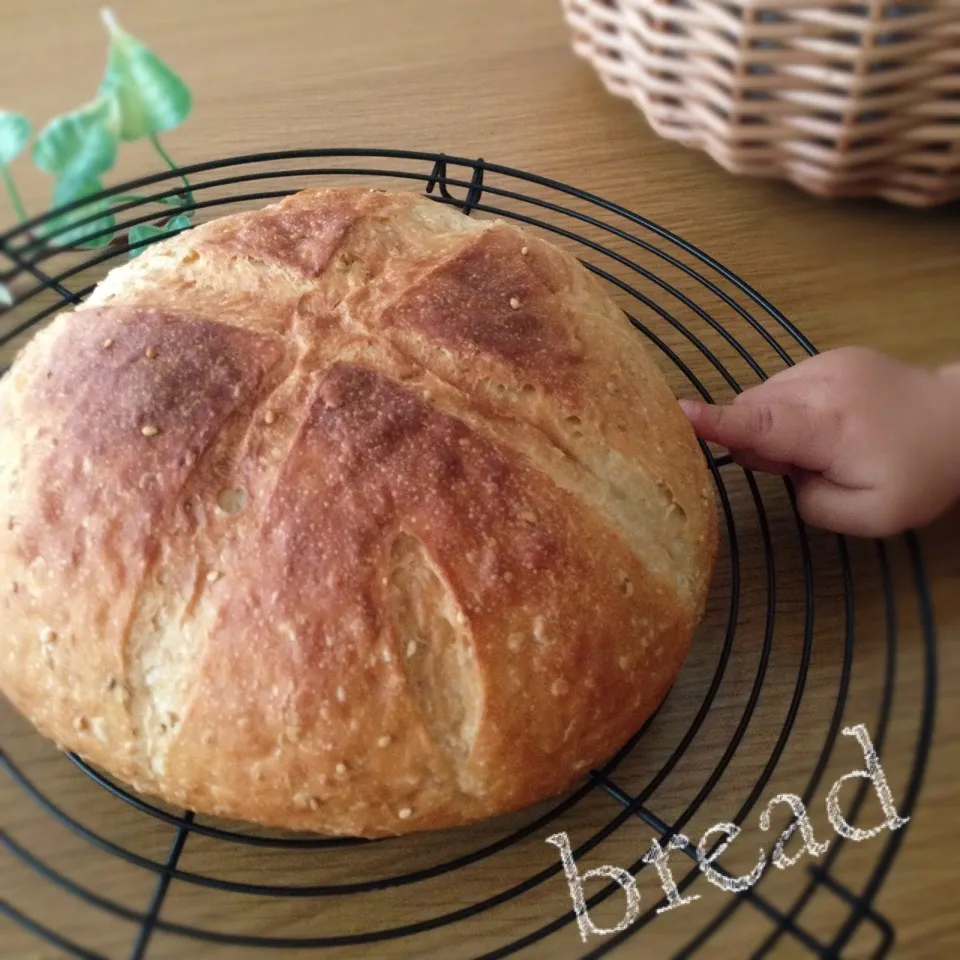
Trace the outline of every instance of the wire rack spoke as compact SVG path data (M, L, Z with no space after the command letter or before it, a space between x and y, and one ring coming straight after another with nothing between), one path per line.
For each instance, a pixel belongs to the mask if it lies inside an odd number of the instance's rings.
M11 260L22 270L28 273L40 282L42 288L53 290L61 296L65 301L78 305L82 302L79 296L57 280L52 278L30 261L25 260L19 253L4 246L3 250L6 256Z
M141 926L131 952L131 960L141 960L146 954L147 947L155 929L176 868L188 838L190 826L195 816L189 811L184 814L181 825L171 845L170 851L148 908L144 922Z
M158 931L181 938L184 955L202 954L202 943L271 950L363 947L403 938L417 956L421 937L472 921L563 876L560 862L530 873L524 855L590 798L605 796L615 803L615 814L602 811L573 852L578 861L631 823L642 822L664 843L684 829L712 795L748 733L773 670L778 598L783 595L783 531L772 531L765 494L750 471L741 471L731 455L701 445L720 503L728 581L700 701L657 770L627 790L636 748L671 704L670 697L622 749L571 793L519 827L464 853L406 869L324 885L241 882L182 868L181 857L191 834L267 859L288 854L363 859L370 841L241 833L161 809L122 788L75 756L65 761L148 828L175 832L166 857L146 858L70 816L0 749L0 774L11 778L22 798L96 851L154 875L153 893L142 912L130 909L63 873L8 834L0 832L1 843L28 871L102 912L111 922L132 924L131 960L146 957ZM199 220L278 199L333 178L364 184L387 180L466 213L512 219L572 248L585 267L621 301L628 321L688 387L710 403L715 385L736 394L801 357L816 353L813 344L761 294L706 253L653 222L608 200L545 177L478 159L415 151L334 148L279 152L207 161L105 190L107 199L138 193L143 199L113 201L118 236L157 217L152 205L181 193L181 174L193 178L193 201L182 208ZM524 867L503 887L468 904L430 917L413 916L391 928L310 936L259 936L174 922L163 910L175 885L201 896L253 895L277 899L338 898L339 907L365 917L364 895L446 879L452 885L470 866L487 865L491 877L513 857ZM729 900L673 957L709 956L711 938L747 903L769 920L774 930L759 938L750 960L768 957L785 936L813 956L837 958L864 923L881 936L875 958L886 956L895 938L892 924L873 905L904 838L903 828L891 836L860 880L840 882L835 867L847 846L839 839L815 867L798 873L797 897L787 909L774 906L761 883ZM0 331L0 349L69 305L79 305L109 268L126 261L131 246L122 241L94 250L66 250L48 243L50 214L0 233L0 280L27 280ZM762 797L793 734L822 622L818 604L819 565L815 568L807 532L798 514L791 484L783 485L796 529L789 547L803 607L794 625L802 632L782 725L767 732L769 755L731 822L741 824ZM678 763L698 748L698 740L742 645L757 662L737 705L736 728L680 813L667 821L655 812L657 790L671 786ZM908 817L916 802L929 753L935 694L935 634L928 590L916 539L906 539L910 582L923 647L923 688L903 707L921 720L901 814ZM830 572L843 589L843 646L824 740L801 797L809 805L829 767L852 693L856 631L853 590L862 570L839 538ZM877 548L886 636L881 693L872 729L881 756L891 727L903 606L893 604L897 585L884 544ZM488 950L480 960L520 955L559 934L570 937L574 911L560 908ZM802 912L821 889L843 902L846 918L829 944L809 929ZM2 914L67 955L101 959L53 929L51 918L34 918L2 902ZM585 956L603 957L647 928L662 900L626 930L606 939ZM677 881L682 892L702 877L696 850L688 843L677 862L691 868ZM741 626L748 577L760 619L748 635ZM588 899L592 909L620 891L611 882ZM849 811L853 821L869 793L861 782ZM626 868L636 876L645 866L641 857ZM761 357L740 331L762 345Z
M841 931L830 944L830 950L838 953L843 950L862 920L871 923L881 935L881 941L874 956L884 956L892 946L894 935L893 928L888 919L878 912L870 901L856 894L843 884L839 882L826 870L818 866L812 866L807 869L814 880L832 892L850 906L850 912L847 923L851 924L849 932Z

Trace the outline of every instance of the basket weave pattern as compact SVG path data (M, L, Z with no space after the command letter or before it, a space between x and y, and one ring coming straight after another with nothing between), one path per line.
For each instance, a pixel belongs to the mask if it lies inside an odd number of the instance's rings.
M827 197L878 196L903 205L932 206L960 198L960 0L905 4L873 0L857 3L812 3L807 0L561 0L573 37L574 51L592 64L611 93L634 100L659 135L703 150L730 172L786 179L815 195Z

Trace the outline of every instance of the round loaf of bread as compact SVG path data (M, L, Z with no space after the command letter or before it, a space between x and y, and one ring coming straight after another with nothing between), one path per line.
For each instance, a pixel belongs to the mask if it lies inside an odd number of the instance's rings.
M41 733L142 793L203 813L291 829L370 837L455 826L520 808L563 791L622 745L658 707L682 665L704 606L716 550L717 516L709 475L691 428L639 336L593 276L557 246L505 222L477 220L421 196L359 189L305 191L264 209L215 220L159 243L109 274L82 306L59 316L26 346L0 388L0 689Z

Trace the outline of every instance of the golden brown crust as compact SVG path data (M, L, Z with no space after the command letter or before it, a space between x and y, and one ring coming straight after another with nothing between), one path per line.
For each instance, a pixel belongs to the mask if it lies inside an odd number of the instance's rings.
M404 194L333 190L304 192L263 211L224 218L159 244L108 277L84 306L59 318L31 342L0 389L0 689L45 734L141 790L195 810L289 828L371 836L450 826L515 809L562 790L624 742L659 704L680 668L704 605L716 549L716 516L707 472L689 426L638 338L595 280L563 251L506 223L475 222L439 204Z

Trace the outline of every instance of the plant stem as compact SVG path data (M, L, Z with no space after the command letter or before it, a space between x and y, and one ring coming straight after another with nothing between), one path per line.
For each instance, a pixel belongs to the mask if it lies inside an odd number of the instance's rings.
M112 9L104 7L105 8L101 8L101 19L107 29L112 34L119 32L119 25L113 12Z
M172 171L177 171L177 166L162 146L156 134L150 134L149 138L155 149L160 156ZM181 179L187 189L184 195L184 199L186 203L193 203L193 196L191 186L186 176L180 173Z
M0 166L0 170L5 188L20 222L25 222L28 218L18 191L9 170L6 166Z

